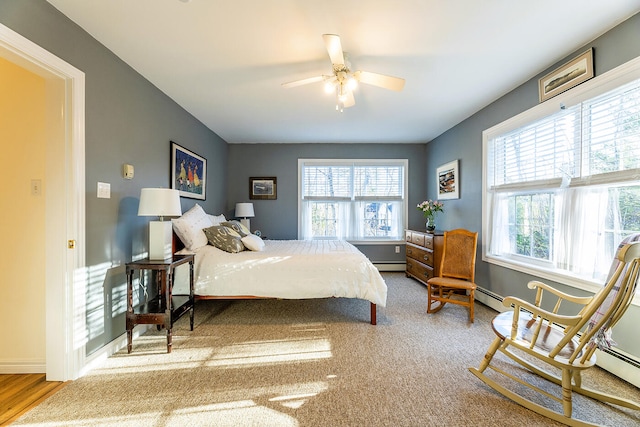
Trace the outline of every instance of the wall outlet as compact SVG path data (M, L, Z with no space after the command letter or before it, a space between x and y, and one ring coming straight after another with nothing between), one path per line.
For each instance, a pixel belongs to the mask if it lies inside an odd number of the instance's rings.
M401 246L397 245L395 247L395 253L398 253L396 254L400 253L400 247Z

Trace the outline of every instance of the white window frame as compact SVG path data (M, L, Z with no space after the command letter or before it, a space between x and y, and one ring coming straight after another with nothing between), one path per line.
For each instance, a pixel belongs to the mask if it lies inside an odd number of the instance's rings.
M482 230L483 234L482 249L482 260L486 262L588 291L597 292L604 283L587 280L567 273L563 271L551 269L544 266L518 260L516 257L510 258L495 256L490 253L492 230L492 220L489 203L488 184L488 160L489 143L493 138L551 115L568 105L574 105L615 89L625 84L640 78L640 56L612 70L590 80L526 111L482 132L483 150L482 181ZM633 303L640 306L640 297L636 294Z
M408 223L408 159L328 159L302 158L298 160L298 239L302 239L302 230L303 226L302 211L303 207L302 194L303 189L302 178L302 168L307 163L325 164L335 166L367 165L380 166L390 165L393 166L402 165L403 169L403 206L402 219L404 228L406 228ZM398 239L388 239L374 238L362 240L347 240L353 244L364 245L371 244L382 245L404 243L404 235L402 232Z

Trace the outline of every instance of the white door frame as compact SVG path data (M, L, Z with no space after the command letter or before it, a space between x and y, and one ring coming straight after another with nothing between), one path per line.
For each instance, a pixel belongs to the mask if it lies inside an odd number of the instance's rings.
M52 90L60 94L59 117L46 118L49 123L47 135L45 186L46 218L45 254L46 358L46 376L48 381L64 381L78 378L85 363L86 324L85 315L87 278L85 260L85 79L84 73L0 23L0 55L18 65L45 78L47 82L47 91ZM75 242L75 249L69 249L67 244L71 241ZM49 132L55 127L59 132Z

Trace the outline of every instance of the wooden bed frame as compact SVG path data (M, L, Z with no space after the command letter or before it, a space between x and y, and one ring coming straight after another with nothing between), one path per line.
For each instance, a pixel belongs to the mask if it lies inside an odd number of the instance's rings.
M196 300L235 300L258 299L272 299L268 297L261 297L248 295L228 296L205 296L196 294L195 297ZM173 231L172 236L172 253L176 254L175 253L185 247L179 237ZM373 326L377 324L377 306L374 302L370 302L370 322Z

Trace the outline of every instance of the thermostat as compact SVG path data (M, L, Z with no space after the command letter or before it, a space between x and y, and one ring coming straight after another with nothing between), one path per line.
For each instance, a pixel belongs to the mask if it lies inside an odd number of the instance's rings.
M134 169L133 165L128 164L124 164L123 169L123 177L126 179L133 179L134 175Z

